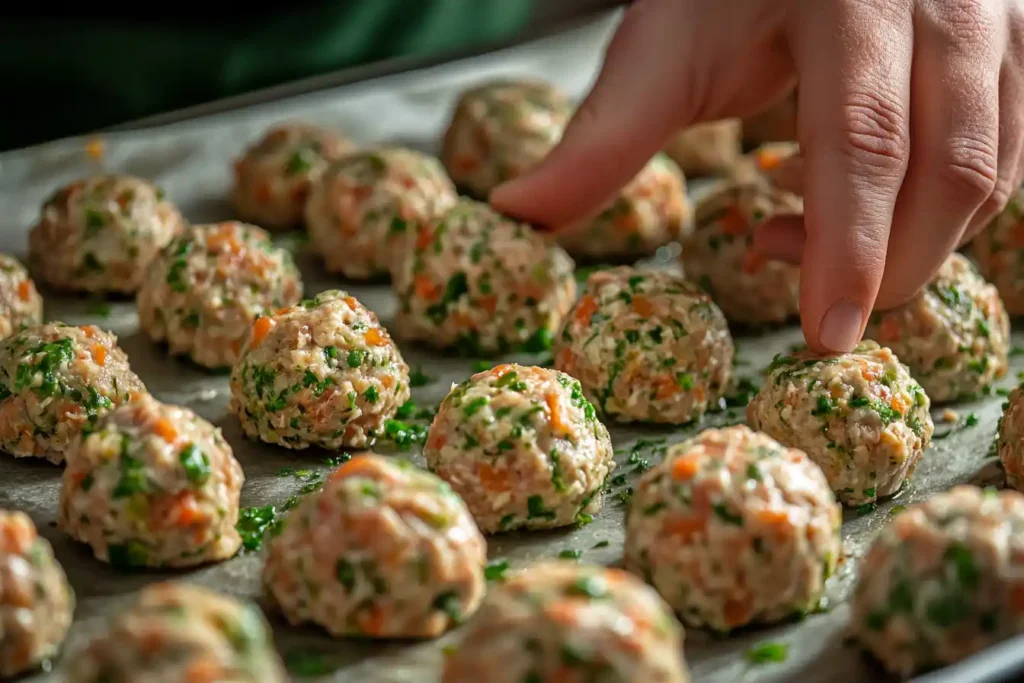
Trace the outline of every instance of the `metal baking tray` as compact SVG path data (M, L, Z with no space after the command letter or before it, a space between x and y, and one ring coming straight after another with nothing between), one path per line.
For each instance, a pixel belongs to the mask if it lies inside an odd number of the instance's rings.
M59 185L94 172L132 173L155 180L195 223L229 218L230 160L274 121L297 118L340 127L361 143L397 142L433 152L457 93L472 83L496 76L533 75L550 79L574 95L582 95L598 70L603 47L617 22L614 15L527 45L452 63L140 129L111 132L100 138L104 154L94 159L95 139L75 138L0 155L0 243L4 251L25 254L27 229L37 217L39 204ZM1000 473L989 453L1003 398L995 395L957 407L961 414L977 413L978 423L935 441L909 484L897 497L866 513L847 512L843 529L845 557L821 611L799 622L748 630L723 639L690 629L685 654L695 681L718 683L737 681L880 681L886 676L846 641L847 608L845 603L859 558L894 506L916 502L960 482L1000 483ZM158 399L187 405L222 428L247 474L242 506L284 505L290 497L312 489L329 468L324 451L292 452L246 440L227 408L227 380L172 359L139 332L133 302L57 297L46 292L46 319L95 324L117 332L134 368ZM26 510L52 544L76 591L79 608L63 656L73 656L144 584L170 578L190 580L238 597L258 599L261 553L246 553L226 562L190 571L125 573L93 559L88 549L67 540L54 528L61 471L52 465L0 456L0 507ZM586 562L617 564L622 556L624 499L642 461L655 462L666 447L707 426L742 422L745 410L740 406L708 416L700 425L683 428L611 428L619 464L604 508L590 525L556 531L498 535L488 539L491 560L505 559L513 568L573 550ZM436 681L444 649L458 633L434 641L410 643L333 640L317 628L293 628L274 620L276 643L296 680L416 682ZM982 683L1024 677L1024 646L1011 640L957 666L923 677L921 681ZM379 314L386 326L392 318L396 303L386 285L350 284L327 275L294 235L280 240L296 250L308 293L342 286ZM437 405L452 384L474 372L474 360L442 357L410 344L400 344L407 361L436 380L412 392L420 405ZM775 354L800 341L799 329L791 328L738 337L738 375L759 383L761 371ZM789 648L785 661L754 665L746 655L754 646L782 642ZM60 659L52 670L27 677L27 681L59 680ZM671 264L674 252L665 248L650 265ZM1024 360L1015 357L1015 368L1001 386L1009 386ZM396 455L420 460L416 450Z

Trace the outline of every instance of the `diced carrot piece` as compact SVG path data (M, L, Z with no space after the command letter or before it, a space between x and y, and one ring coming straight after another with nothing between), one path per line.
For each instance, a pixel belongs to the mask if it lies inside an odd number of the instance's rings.
M97 327L93 325L86 325L81 328L87 337L91 338L95 338L95 337L99 331Z
M496 295L487 295L479 298L478 301L479 306L487 312L491 314L495 313L497 306L498 299Z
M789 514L784 510L768 508L757 511L755 516L758 521L767 526L779 528L786 528L789 522Z
M639 216L633 211L617 214L613 221L615 226L619 231L632 234L637 232L641 226L641 222Z
M486 375L496 378L500 378L509 372L515 370L514 364L504 363L492 367L492 368L486 371Z
M178 438L178 432L171 422L165 418L160 418L154 425L153 432L167 442L170 443L174 443Z
M597 301L592 295L584 295L579 301L576 306L574 317L576 322L584 325L589 323L591 317L598 309Z
M0 527L0 549L7 553L14 554L24 554L29 550L36 537L36 533L31 525L18 521Z
M755 274L761 270L767 261L764 255L752 248L745 250L742 258L741 267L744 273L751 274Z
M376 636L383 633L386 623L386 615L384 610L379 604L373 604L359 613L358 620L359 627L366 635Z
M263 316L259 318L253 323L252 334L252 342L253 346L259 345L265 338L275 323L271 318Z
M699 472L700 454L696 453L691 453L679 457L674 460L671 471L673 479L679 481L687 481L693 478Z
M660 375L653 380L653 383L656 387L656 399L663 400L670 398L680 392L681 388L678 382L671 375Z
M370 345L379 347L388 345L389 341L379 328L371 327L365 332L364 337L365 341Z
M431 302L436 300L440 297L441 289L427 276L419 273L415 278L415 293L417 297L426 301Z
M218 681L224 680L225 672L218 662L211 656L191 662L184 672L183 680L189 683L214 683Z
M107 349L102 344L94 343L92 347L92 355L95 362L100 366L105 366L107 355Z
M550 421L552 428L556 435L561 435L568 434L570 430L568 424L563 421L560 409L558 394L553 391L548 391L545 396L545 400L550 414Z
M869 381L876 381L881 375L877 367L870 365L865 360L860 360L859 362L861 369L861 373L863 378Z
M655 308L652 302L646 296L634 296L632 300L632 308L634 312L643 317L649 317L655 314Z
M577 615L578 611L576 602L566 599L558 599L549 604L546 610L550 619L556 623L568 626L575 625L578 619Z
M732 235L736 236L745 234L748 230L748 222L746 217L739 207L740 206L734 204L728 208L720 219L721 232L728 235Z
M353 310L359 310L360 306L358 301L354 297L350 296L345 296L342 300Z
M173 510L172 516L176 526L183 527L190 527L205 520L205 516L202 512L194 495L188 491L178 495L177 504Z
M33 287L31 281L27 280L22 280L18 286L18 296L23 301L28 301L31 297Z
M763 171L769 171L779 166L785 157L777 149L759 149L756 154L756 162L759 169Z
M890 404L893 410L894 410L902 415L906 414L911 404L900 394L894 394L891 400Z
M736 627L745 624L748 620L750 616L751 606L749 598L743 600L731 599L726 602L724 613L726 625L730 628Z
M393 387L395 382L394 378L390 375L385 375L380 379L384 387L389 389Z
M476 326L475 321L471 315L467 313L459 311L451 313L451 321L458 327L471 329L475 329Z
M416 243L416 249L423 250L429 246L433 240L433 233L428 226L422 226L418 233Z
M494 467L486 463L482 462L477 465L478 475L482 486L485 490L496 493L509 491L511 487L508 469Z
M664 524L663 530L666 535L678 537L681 541L685 542L698 535L706 532L706 518L697 516L691 516L689 517L678 517L667 520Z

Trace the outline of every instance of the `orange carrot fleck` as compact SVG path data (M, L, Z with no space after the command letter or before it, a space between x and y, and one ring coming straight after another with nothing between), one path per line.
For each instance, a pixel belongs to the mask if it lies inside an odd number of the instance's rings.
M380 328L372 327L365 332L364 337L365 341L370 345L379 347L388 345L389 341L381 332Z
M383 608L379 604L374 604L359 613L358 620L359 626L362 631L368 635L375 636L382 634L384 630L386 622L386 616Z
M509 491L511 487L508 469L494 467L487 463L482 462L477 465L477 470L481 485L485 490L496 493Z
M33 287L31 281L27 280L22 280L18 286L18 296L23 301L28 301L31 297Z
M498 299L496 295L487 295L479 298L478 303L485 311L492 314L496 311Z
M169 443L174 443L178 438L178 432L171 422L165 418L160 418L154 425L153 432L165 441Z
M86 325L81 328L85 334L89 338L95 338L95 337L99 331L97 327L93 325Z
M253 346L259 345L265 338L275 323L271 318L263 316L259 318L254 322L252 330L252 342Z
M36 538L36 533L30 525L16 521L0 526L0 550L13 554L23 554L27 552Z
M433 233L428 226L422 226L418 233L415 247L418 250L424 250L430 245L433 240Z
M663 530L667 535L678 537L681 541L686 542L695 536L705 533L706 527L706 518L697 516L692 516L688 517L679 517L667 520L664 525Z
M577 304L574 315L575 321L580 324L584 325L589 323L591 317L598 309L597 301L592 295L583 295Z
M107 355L107 350L101 343L94 343L92 347L92 355L95 362L100 366L105 366Z
M554 391L550 391L545 394L545 399L550 415L550 420L552 428L556 435L564 435L570 433L569 425L563 421L559 403L559 396Z
M749 598L743 600L731 599L726 602L724 613L726 625L731 628L742 625L749 619L751 606Z
M440 297L441 289L428 276L421 274L415 276L415 292L417 297L426 301L431 302L436 300Z
M751 274L756 274L761 270L767 261L764 255L752 248L745 250L742 258L741 267L744 273Z
M653 383L656 387L656 399L660 400L664 400L669 398L680 392L681 388L678 382L671 375L661 375L654 378Z
M573 601L566 599L559 599L549 604L547 608L548 616L556 623L564 625L575 625L577 622L577 606Z
M355 456L335 470L330 477L331 480L336 480L359 476L374 478L378 478L382 474L381 469L378 464L372 457L364 455Z
M91 138L86 144L85 150L87 155L94 160L99 160L104 156L105 150L105 143L101 138L95 137L97 138Z
M728 235L744 235L748 230L748 222L746 217L740 209L738 205L731 205L725 212L720 220L721 232Z
M632 309L637 314L644 317L649 317L655 314L655 308L652 302L646 296L634 296L632 300Z
M699 470L700 456L696 453L680 456L673 462L672 469L672 478L678 481L687 481L693 478Z

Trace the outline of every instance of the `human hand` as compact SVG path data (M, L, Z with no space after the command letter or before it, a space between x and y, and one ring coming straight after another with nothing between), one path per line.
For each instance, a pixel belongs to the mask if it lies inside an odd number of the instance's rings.
M1017 0L637 0L628 11L607 52L600 76L551 155L530 173L495 189L490 200L499 210L553 228L568 225L605 204L679 128L701 121L752 115L776 102L799 81L798 135L804 159L805 217L770 220L758 229L755 246L770 257L801 263L801 320L808 346L818 351L848 351L860 340L872 307L887 308L905 301L922 287L952 250L975 235L1002 207L1024 178L1024 11Z

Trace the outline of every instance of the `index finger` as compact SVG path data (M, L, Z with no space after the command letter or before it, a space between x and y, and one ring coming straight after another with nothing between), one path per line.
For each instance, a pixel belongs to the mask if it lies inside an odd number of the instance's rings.
M796 17L792 42L800 78L798 132L805 165L805 238L801 269L801 322L808 346L823 353L851 351L861 338L881 282L896 199L907 168L909 149L909 106L912 53L912 17L906 3L889 0L840 0L830 2L806 1Z

